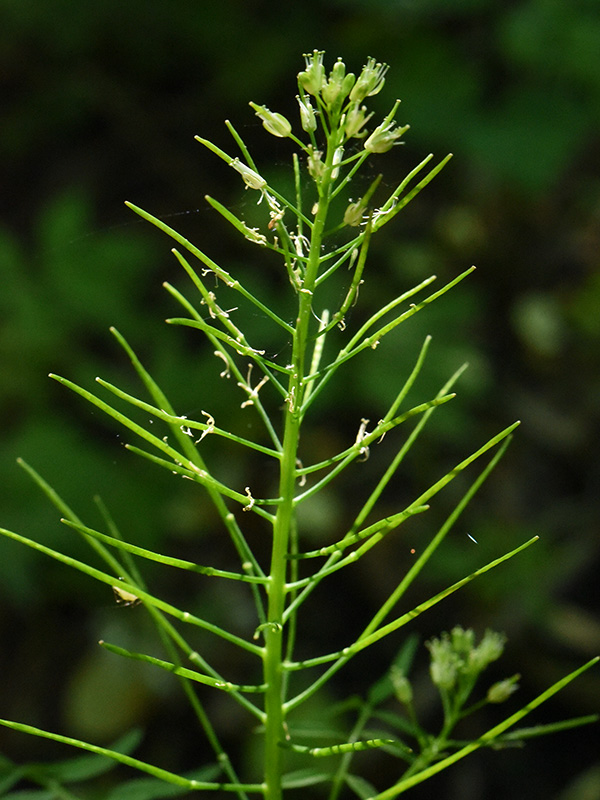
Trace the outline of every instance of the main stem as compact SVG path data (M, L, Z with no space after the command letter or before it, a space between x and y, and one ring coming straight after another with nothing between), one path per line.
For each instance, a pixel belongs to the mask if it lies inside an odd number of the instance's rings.
M281 500L274 523L269 581L267 585L268 599L268 624L265 629L265 644L263 670L266 688L265 699L265 743L264 766L265 800L282 800L281 782L283 762L283 752L281 744L286 740L283 669L283 614L285 609L288 556L290 541L290 533L294 524L296 474L301 421L308 333L312 307L312 295L320 263L321 246L328 209L330 178L321 183L319 206L312 231L310 250L302 288L299 292L299 308L293 338L292 361L293 368L286 400L283 451L280 470L279 493ZM328 177L331 173L333 148L328 148Z

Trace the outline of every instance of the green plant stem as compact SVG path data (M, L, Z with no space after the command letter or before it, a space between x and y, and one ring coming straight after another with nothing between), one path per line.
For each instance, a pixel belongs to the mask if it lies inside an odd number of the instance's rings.
M322 242L328 210L334 148L330 141L327 154L325 177L319 188L319 206L314 222L309 253L303 285L298 294L299 306L292 346L292 371L286 400L283 451L280 467L279 496L281 500L274 520L270 572L268 588L268 609L264 656L265 709L266 713L264 771L266 800L280 800L282 793L281 783L283 751L280 744L285 740L285 706L283 670L283 637L289 545L295 518L295 494L299 440L301 423L302 393L305 388L305 365L313 292L319 268Z

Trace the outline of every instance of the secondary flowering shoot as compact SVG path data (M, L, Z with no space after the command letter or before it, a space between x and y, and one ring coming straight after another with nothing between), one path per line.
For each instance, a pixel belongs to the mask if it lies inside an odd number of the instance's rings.
M487 666L501 656L506 640L504 635L490 630L486 631L480 643L476 646L474 630L465 630L457 625L450 633L443 633L440 638L434 638L426 643L431 655L430 672L433 683L443 690L450 691L465 685L472 685Z

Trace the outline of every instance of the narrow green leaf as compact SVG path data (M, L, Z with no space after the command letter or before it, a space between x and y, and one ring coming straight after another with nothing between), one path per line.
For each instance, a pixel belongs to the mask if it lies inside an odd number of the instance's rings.
M166 320L169 324L186 326L210 333L211 335L225 343L240 355L250 358L260 366L264 364L270 368L287 375L291 375L290 368L286 366L282 366L263 357L265 351L255 349L249 345L239 341L202 320L179 318L170 318Z
M349 742L322 747L318 747L304 746L286 743L285 747L290 749L295 752L309 755L313 757L320 758L356 752L383 747L383 746L395 744L395 740L378 738L359 741Z
M242 564L249 564L254 574L265 575L245 539L234 515L230 511L222 496L216 489L208 486L207 491L239 555ZM145 368L133 350L125 339L115 328L111 328L112 333L128 355L135 369L146 388L155 405L172 415L176 416L174 409L165 394ZM205 469L205 464L193 442L177 425L172 428L174 436L183 451L191 462L195 463L200 469ZM254 597L259 615L263 615L260 596L254 591ZM273 440L280 447L276 436Z
M103 775L115 768L116 764L109 758L96 755L84 755L60 761L31 765L32 772L49 779L53 779L62 783L71 783L83 781ZM130 754L137 748L142 739L142 732L138 729L134 729L118 739L109 748L121 753ZM25 767L26 771L31 767Z
M174 465L170 468L174 471L180 471L177 467L184 467L187 471L188 477L207 488L213 489L225 496L236 501L245 507L253 505L249 496L239 493L216 480L204 469L199 468L196 464L166 442L153 434L90 392L67 379L50 373L50 377L75 392L118 422L173 459Z
M363 421L360 428L355 441L349 448L324 462L299 470L299 474L306 474L321 469L324 465L337 464L325 477L304 492L296 496L294 501L296 505L318 492L359 456L365 457L369 447L384 436L390 431L415 416L437 407L453 399L457 395L453 393L445 396L439 397L417 406L391 420L379 422L371 432L362 429L368 420Z
M496 453L465 493L433 538L408 571L372 619L363 634L368 633L377 628L398 602L417 577L453 527L466 507L502 457L513 437L507 436Z
M368 347L375 348L379 345L381 339L400 324L414 315L446 293L474 271L476 267L472 266L442 288L419 303L411 305L410 309L382 327L375 333L367 337L363 342L348 353L347 356L349 358Z
M590 724L594 724L600 721L600 714L594 714L575 718L526 728L521 728L502 735L499 739L494 741L493 745L497 746L503 742L520 742L540 736L557 733Z
M138 215L155 226L185 248L230 288L237 292L286 330L291 327L282 320L264 304L260 301L236 279L188 240L162 221L132 203L126 202L127 206ZM224 154L226 159L230 158Z
M363 634L351 645L337 652L298 662L286 664L288 670L302 669L327 663L334 662L327 670L308 687L286 703L286 709L291 710L304 702L329 681L354 655L407 624L425 611L432 607L476 578L514 556L534 543L540 537L536 536L522 545L467 576L390 623L365 636Z
M174 474L179 474L202 485L207 489L217 489L224 496L238 501L243 504L243 510L252 511L256 514L272 522L274 516L262 508L262 504L275 506L279 504L279 499L255 499L251 495L247 486L247 495L242 495L215 481L206 484L199 480L195 472L179 464L175 464L129 444L125 444L126 449L158 465ZM259 567L256 572L263 574Z
M317 373L307 376L305 380L312 380L320 378L310 398L303 407L304 414L310 405L331 379L340 366L346 362L363 349L356 346L363 340L367 332L376 322L395 308L428 286L435 280L437 276L431 276L396 298L371 317L339 352L337 356Z
M8 728L55 741L107 757L141 772L147 773L166 782L184 787L190 791L216 790L236 792L243 791L263 794L265 787L261 784L240 784L205 782L186 778L177 774L111 749L98 746L70 737L57 734L28 725L0 718L0 724Z
M428 162L432 157L431 153L414 169L408 175L391 195L381 209L375 225L374 230L377 230L390 221L426 186L430 183L433 179L446 165L453 156L449 154L435 167L409 192L404 197L400 198L400 195L409 182Z
M487 564L411 610L390 623L366 635L363 634L351 648L356 653L368 647L377 641L395 631L458 590L476 578L482 575L521 552L537 541L539 537L535 536L520 546Z
M275 458L280 458L280 453L270 448L261 445L220 428L215 425L213 416L206 413L207 421L194 420L184 416L176 416L168 413L127 393L105 380L97 377L95 381L114 394L132 405L141 409L172 426L176 426L191 438L190 434L192 430L197 431L205 435L216 435Z
M389 465L358 513L349 531L354 533L361 526L372 510L385 488L396 473L399 467L421 433L434 412L436 408L431 408L423 414ZM466 368L464 363L450 378L435 397L439 398L447 394ZM394 407L396 400L390 409L390 412Z
M420 505L427 502L449 483L468 466L506 438L520 425L520 421L516 421L492 438L476 451L458 464L449 472L413 501L413 505Z
M181 569L209 576L219 577L253 583L265 584L269 579L262 577L245 575L222 570L212 567L201 566L193 562L167 556L129 543L109 535L105 534L81 524L62 518L61 522L87 536L91 536L117 548L146 559Z
M422 513L430 508L422 504L421 506L411 506L402 511L384 518L353 534L348 534L342 539L336 543L319 549L302 553L288 555L290 559L303 559L329 555L336 552L341 552L356 543L374 535L379 533L379 538L395 529L403 522L416 514ZM317 574L322 577L324 573L321 571ZM301 581L294 586L301 586ZM308 578L305 582L312 579Z
M126 649L100 640L99 644L105 649L117 655L150 664L164 670L199 683L227 692L261 693L265 691L265 685L245 685L237 684L227 681L222 681L176 664L141 653L130 651ZM264 715L257 708L256 715L259 719L263 719Z

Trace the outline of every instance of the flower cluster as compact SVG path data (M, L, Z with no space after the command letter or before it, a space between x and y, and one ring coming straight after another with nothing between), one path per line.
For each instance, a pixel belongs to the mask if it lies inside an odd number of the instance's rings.
M378 94L383 87L388 67L372 58L368 59L357 79L354 73L347 73L345 63L339 58L327 76L323 62L323 52L315 50L312 54L305 54L306 68L298 74L299 93L296 97L299 105L301 128L312 135L317 127L317 114L327 115L329 132L338 129L342 134L340 144L349 139L367 137L366 125L372 115L362 103L367 98ZM396 127L392 120L398 106L397 102L392 112L383 123L373 130L364 143L365 150L372 153L384 153L391 149L408 129L409 125ZM293 137L291 122L283 115L251 102L252 107L268 132L279 138Z
M457 625L450 633L443 633L440 638L434 638L426 643L431 655L430 672L433 683L442 690L451 691L465 684L472 685L487 666L501 656L505 643L504 635L490 630L486 631L480 643L476 646L474 630L465 630Z

